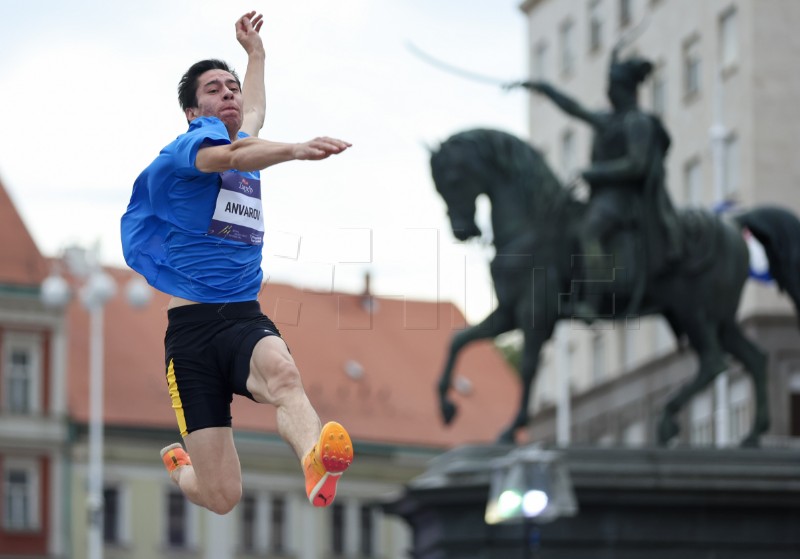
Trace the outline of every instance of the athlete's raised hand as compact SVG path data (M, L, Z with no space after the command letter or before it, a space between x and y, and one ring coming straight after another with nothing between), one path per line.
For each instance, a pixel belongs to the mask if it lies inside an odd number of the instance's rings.
M242 46L248 55L258 50L263 49L263 43L259 33L263 23L263 15L255 13L257 11L251 11L240 17L236 22L236 36L237 40Z

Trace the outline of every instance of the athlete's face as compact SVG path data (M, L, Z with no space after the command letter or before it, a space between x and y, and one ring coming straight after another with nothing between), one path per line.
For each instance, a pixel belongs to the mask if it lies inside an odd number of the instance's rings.
M198 85L196 93L197 99L197 107L186 109L186 116L189 121L201 116L214 116L220 119L232 133L238 132L242 124L242 93L238 82L231 73L218 69L213 69L205 72L197 80Z

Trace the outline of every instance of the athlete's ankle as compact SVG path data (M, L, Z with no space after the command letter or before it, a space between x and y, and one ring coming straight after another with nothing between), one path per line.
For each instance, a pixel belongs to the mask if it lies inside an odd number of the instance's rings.
M171 480L176 486L180 487L180 478L182 471L192 466L182 466L175 469L168 474Z

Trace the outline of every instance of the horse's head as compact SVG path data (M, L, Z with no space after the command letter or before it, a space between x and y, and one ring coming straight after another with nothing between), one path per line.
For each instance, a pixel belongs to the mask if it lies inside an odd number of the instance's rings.
M561 189L558 180L548 167L541 154L525 141L511 134L499 130L485 129L471 129L453 135L441 144L438 150L432 151L430 163L433 179L437 190L446 203L454 235L460 240L482 235L474 221L476 197L483 193L488 194L493 206L502 199L503 211L492 211L495 243L501 236L507 239L516 235L521 228L527 228L548 212Z
M482 232L475 223L476 198L482 193L486 192L487 182L485 178L487 163L479 156L475 140L469 131L452 136L440 145L439 149L431 152L430 164L435 187L447 206L447 210L454 236L461 241L481 236Z
M435 163L438 154L433 154L431 161L434 181L437 190L447 206L447 211L453 233L458 240L463 241L473 237L480 237L482 233L475 222L476 200L479 193L471 182L463 180L463 170L455 166L447 165L443 166Z

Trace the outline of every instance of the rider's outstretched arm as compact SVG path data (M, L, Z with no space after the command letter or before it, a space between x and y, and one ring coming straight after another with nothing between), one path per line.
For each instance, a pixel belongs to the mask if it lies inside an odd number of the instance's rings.
M594 127L601 126L601 118L600 114L587 109L571 97L544 81L524 81L507 85L507 88L522 87L545 96L551 100L557 107L567 114L583 121Z

